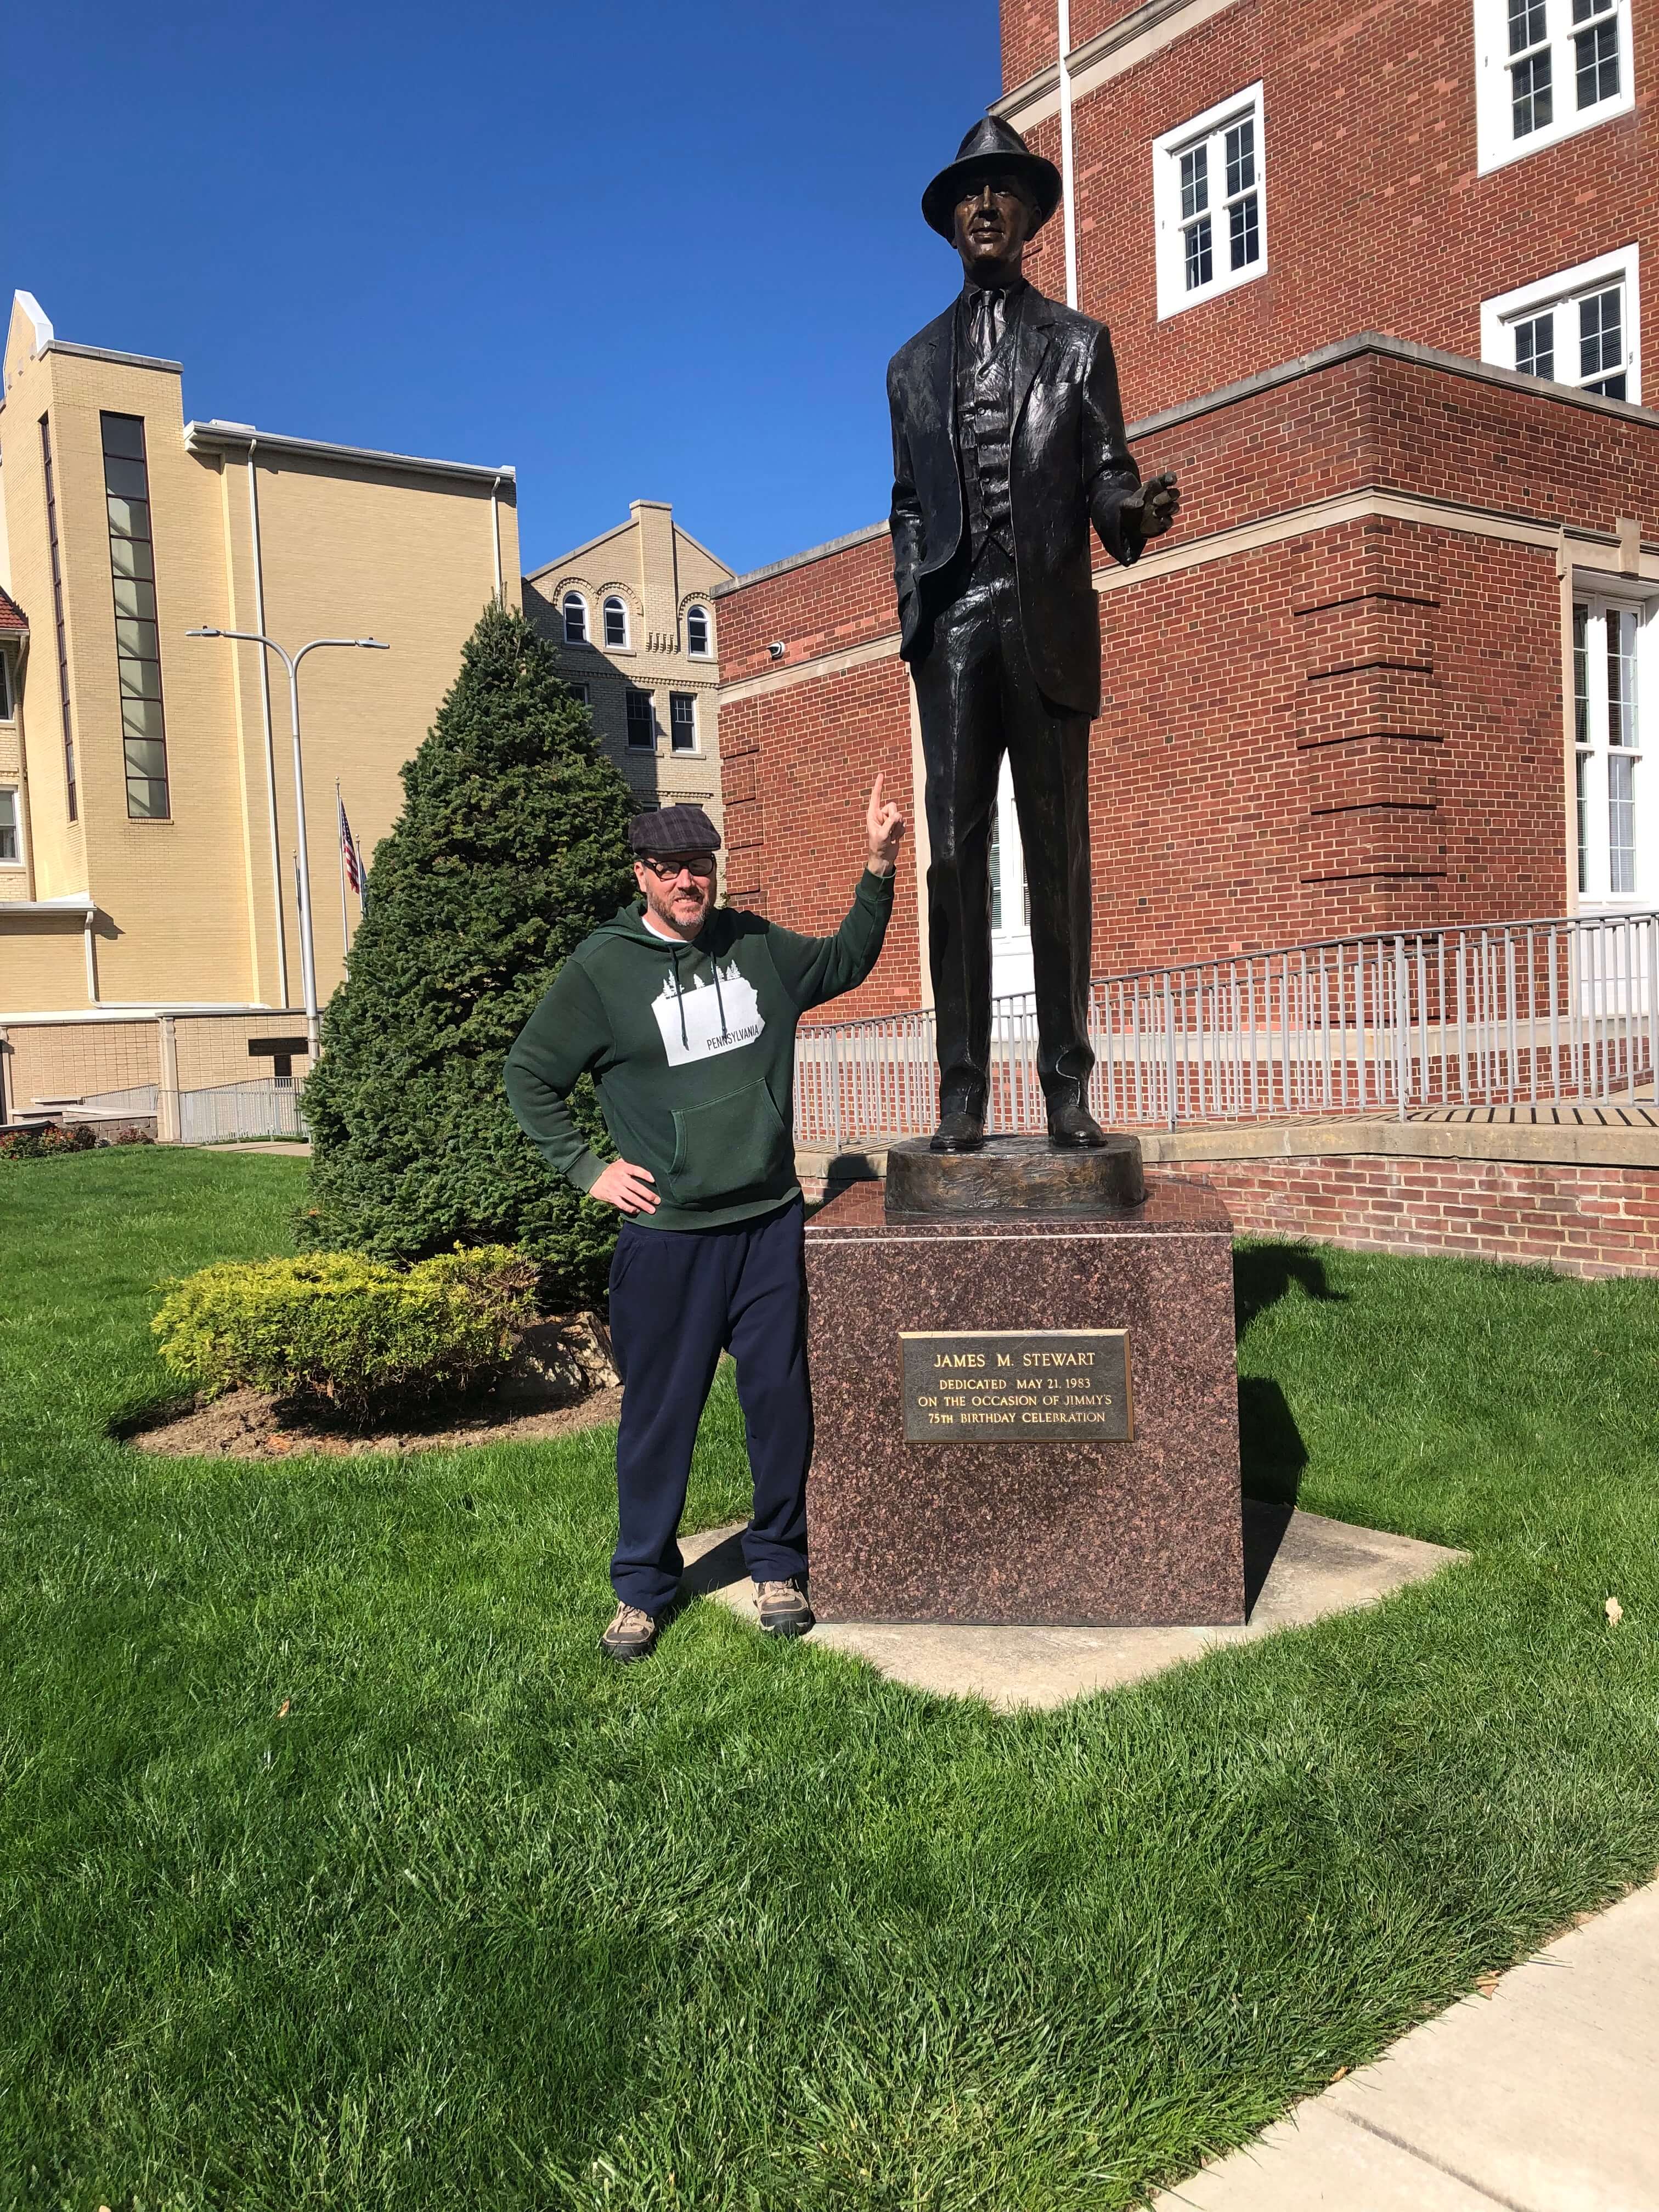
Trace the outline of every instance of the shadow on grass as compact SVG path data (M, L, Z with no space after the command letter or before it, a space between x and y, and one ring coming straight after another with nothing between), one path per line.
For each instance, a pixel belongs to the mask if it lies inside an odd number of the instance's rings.
M1244 1498L1244 1575L1247 1618L1252 1611L1291 1522L1310 1455L1280 1384L1273 1377L1242 1376L1237 1383L1242 1491ZM1253 1319L1293 1292L1321 1303L1346 1302L1345 1295L1330 1289L1322 1255L1304 1245L1273 1243L1236 1249L1234 1259L1236 1340L1241 1341Z
M1347 1303L1347 1294L1329 1288L1322 1255L1306 1244L1274 1243L1235 1247L1234 1272L1236 1339L1241 1340L1253 1319L1288 1295L1294 1286L1308 1298L1322 1303Z

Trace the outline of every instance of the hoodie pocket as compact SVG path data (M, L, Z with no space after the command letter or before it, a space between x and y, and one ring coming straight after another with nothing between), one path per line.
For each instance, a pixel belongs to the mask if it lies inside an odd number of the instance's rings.
M674 1110L675 1150L670 1176L673 1201L680 1204L732 1198L772 1182L787 1167L787 1182L793 1175L787 1132L764 1080L757 1080L732 1093L693 1108Z

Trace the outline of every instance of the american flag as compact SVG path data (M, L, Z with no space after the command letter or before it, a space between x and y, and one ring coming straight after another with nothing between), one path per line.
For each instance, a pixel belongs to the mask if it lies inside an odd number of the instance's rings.
M362 904L364 898L365 872L357 845L350 828L343 801L337 800L343 865L346 881Z

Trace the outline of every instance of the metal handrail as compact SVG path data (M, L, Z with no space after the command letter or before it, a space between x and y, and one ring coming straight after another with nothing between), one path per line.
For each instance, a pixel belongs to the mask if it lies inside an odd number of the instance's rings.
M1087 1023L1097 1063L1089 1088L1091 1111L1114 1126L1180 1126L1201 1121L1411 1113L1432 1108L1607 1100L1653 1083L1659 984L1659 908L1623 913L1372 933L1126 972L1090 984ZM923 1009L800 1030L794 1090L796 1140L841 1146L931 1129L938 1102L933 1014ZM1024 992L993 1000L989 1121L1002 1130L1040 1129L1043 1123L1034 997Z

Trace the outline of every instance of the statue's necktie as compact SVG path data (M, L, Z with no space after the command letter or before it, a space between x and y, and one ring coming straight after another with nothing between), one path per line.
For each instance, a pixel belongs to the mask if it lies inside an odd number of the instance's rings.
M981 362L988 358L1001 338L1004 322L1004 300L1000 290L985 288L980 293L976 301L976 355Z

